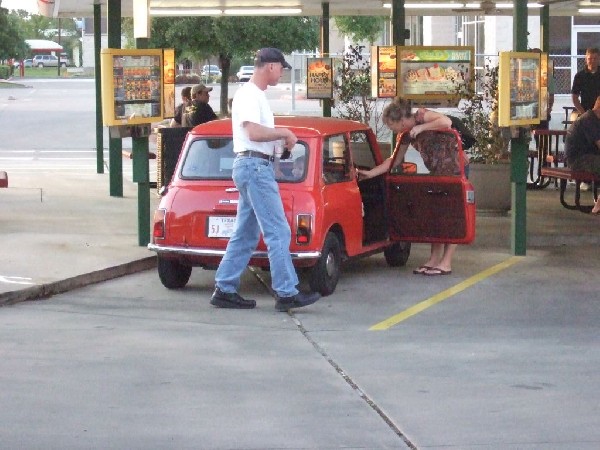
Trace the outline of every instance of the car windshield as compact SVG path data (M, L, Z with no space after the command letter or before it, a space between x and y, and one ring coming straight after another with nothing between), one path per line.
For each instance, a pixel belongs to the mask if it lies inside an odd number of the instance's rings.
M207 179L214 180L223 179L231 179L232 175L233 162L235 157L233 150L233 142L231 136L222 138L201 138L192 142L185 156L181 170L181 178L186 179L196 179L200 180ZM292 150L290 158L274 162L274 168L277 180L281 182L297 182L303 180L306 174L307 148L304 143L298 142Z

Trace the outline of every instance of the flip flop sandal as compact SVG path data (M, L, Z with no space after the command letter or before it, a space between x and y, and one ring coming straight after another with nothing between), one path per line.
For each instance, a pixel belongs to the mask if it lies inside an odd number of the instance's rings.
M434 269L432 268L434 267L423 265L413 270L413 274L424 274L426 271Z
M436 268L432 268L423 272L423 275L428 276L450 275L453 272L450 270L446 271L442 269Z

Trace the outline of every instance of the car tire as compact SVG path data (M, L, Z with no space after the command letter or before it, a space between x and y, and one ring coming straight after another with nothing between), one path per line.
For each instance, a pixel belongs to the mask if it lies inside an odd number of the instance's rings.
M64 68L67 67L67 64L63 62L63 63L60 64L60 66Z
M38 63L37 67L40 68L44 68L44 64L42 63Z
M157 265L159 277L163 286L169 289L177 289L185 287L191 275L192 267L187 265L182 264L178 261L173 259L163 258L159 256L158 259Z
M342 256L340 240L335 234L331 232L327 234L322 250L321 255L316 265L311 270L309 280L310 288L314 291L319 292L323 297L333 293L338 283L341 271Z
M387 264L391 267L399 267L405 265L410 255L411 247L411 242L397 242L389 246L384 249L384 254Z

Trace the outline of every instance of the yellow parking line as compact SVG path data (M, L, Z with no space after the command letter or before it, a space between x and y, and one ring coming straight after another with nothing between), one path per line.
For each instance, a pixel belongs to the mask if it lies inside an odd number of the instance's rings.
M368 329L372 331L379 331L386 330L399 323L456 294L464 290L478 282L495 274L503 270L524 259L524 257L514 256L505 261L489 268L471 277L460 283L437 294L421 302L414 305L407 309L376 324Z

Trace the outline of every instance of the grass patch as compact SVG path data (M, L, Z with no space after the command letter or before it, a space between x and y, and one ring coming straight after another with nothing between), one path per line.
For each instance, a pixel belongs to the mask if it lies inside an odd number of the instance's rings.
M38 79L66 78L76 77L87 77L80 74L73 74L68 72L66 68L60 67L60 76L58 73L58 69L55 67L46 67L42 68L32 67L25 67L24 72L24 78L33 79L37 78ZM17 80L22 79L19 75L18 69L13 75L13 80Z

